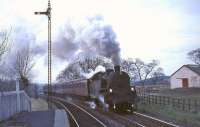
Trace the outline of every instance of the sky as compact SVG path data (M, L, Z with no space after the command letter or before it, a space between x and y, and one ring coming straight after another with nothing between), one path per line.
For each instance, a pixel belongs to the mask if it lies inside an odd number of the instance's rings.
M66 24L71 24L75 26L79 26L84 25L87 18L97 15L101 15L105 23L111 25L116 34L117 38L116 38L120 45L122 58L139 58L147 62L153 59L157 59L160 61L160 65L164 70L167 75L171 74L184 64L189 64L193 63L187 58L187 53L192 50L200 47L200 24L199 26L200 18L200 0L52 0L52 37L53 43L56 42L56 38L57 36ZM46 11L48 0L0 0L0 30L11 29L14 31L12 40L13 46L23 45L21 37L26 33L25 42L30 43L39 47L47 47L47 17L34 15L34 11ZM34 77L34 81L43 83L47 81L47 64L45 64L46 56L44 55L39 55L35 58L36 64L33 71L35 75ZM55 80L56 75L66 66L67 61L61 61L56 58L53 61L53 79ZM32 42L28 40L32 38Z

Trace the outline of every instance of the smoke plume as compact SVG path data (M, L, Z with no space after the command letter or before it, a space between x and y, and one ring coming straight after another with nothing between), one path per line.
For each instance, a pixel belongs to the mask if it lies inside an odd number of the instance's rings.
M106 57L112 59L113 63L113 64L118 65L120 64L120 49L119 44L116 40L116 35L111 26L104 23L103 17L99 16L95 16L97 17L88 18L86 24L82 26L79 26L78 28L68 24L66 25L64 30L60 33L55 42L53 46L54 48L54 55L60 58L60 59L67 60L73 59L77 54L82 52L86 52Z
M72 22L68 22L62 26L62 29L58 30L59 32L52 31L52 52L55 58L51 59L54 67L58 65L61 66L67 62L71 62L78 57L80 58L84 56L84 54L88 54L87 56L102 56L108 58L112 60L113 64L118 65L120 64L120 49L119 44L116 40L116 35L111 26L105 23L103 18L100 16L93 16L95 17L87 18L78 22L70 20ZM44 40L40 38L40 34L45 34L41 32L42 30L39 29L34 31L31 26L25 24L14 27L12 32L10 50L0 63L0 72L7 72L9 78L11 74L16 75L12 73L13 64L16 57L16 54L18 51L23 52L23 48L30 47L34 57L34 59L39 60L39 65L35 65L39 68L36 71L41 73L42 69L40 68L46 67L47 55L47 44L48 44L46 39ZM44 59L44 64L40 61L40 57ZM54 69L57 71L59 69ZM5 71L1 70L4 69Z

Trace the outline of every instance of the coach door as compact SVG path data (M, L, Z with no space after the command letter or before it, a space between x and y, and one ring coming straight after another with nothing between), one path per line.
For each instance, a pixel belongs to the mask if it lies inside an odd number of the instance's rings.
M183 78L182 81L182 88L188 88L188 78Z

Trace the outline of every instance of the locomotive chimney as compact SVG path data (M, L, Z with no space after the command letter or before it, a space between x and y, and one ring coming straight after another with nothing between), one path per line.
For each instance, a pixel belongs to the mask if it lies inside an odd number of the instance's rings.
M115 65L114 68L115 72L119 72L120 74L120 65Z

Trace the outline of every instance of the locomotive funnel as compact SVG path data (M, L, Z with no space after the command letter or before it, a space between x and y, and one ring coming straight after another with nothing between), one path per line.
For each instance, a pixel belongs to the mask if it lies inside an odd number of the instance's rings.
M115 72L120 72L120 65L115 65L114 68Z

